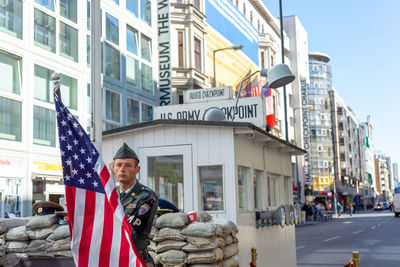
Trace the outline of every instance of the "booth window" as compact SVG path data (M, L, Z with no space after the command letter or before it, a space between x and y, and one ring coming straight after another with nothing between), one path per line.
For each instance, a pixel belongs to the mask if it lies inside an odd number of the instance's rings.
M267 180L267 190L268 202L268 206L272 206L272 207L276 206L276 196L275 192L276 188L275 183L275 178L268 177Z
M21 179L7 178L0 178L0 187L2 190L0 193L0 201L4 203L0 203L0 217L10 218L17 217L21 217Z
M200 189L201 190L200 195L201 199L200 200L201 206L204 211L219 211L224 210L223 185L223 178L222 165L218 165L214 166L205 166L199 167L199 171Z
M254 170L253 172L253 176L254 194L254 208L257 209L262 209L262 183L264 172L260 170Z
M162 200L163 199L167 200L175 205L179 210L183 211L184 207L184 195L183 172L183 155L170 155L168 156L162 156L148 157L148 186L154 190Z
M250 168L242 166L238 166L238 193L239 205L239 209L243 210L247 210L248 208L248 189L247 182L250 177Z

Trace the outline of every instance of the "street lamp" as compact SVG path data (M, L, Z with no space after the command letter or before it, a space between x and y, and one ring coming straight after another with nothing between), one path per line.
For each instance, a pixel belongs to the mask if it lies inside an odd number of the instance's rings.
M225 50L239 50L243 49L243 45L239 44L240 45L234 45L229 47L213 50L213 69L214 87L216 87L216 78L215 55L217 52Z
M295 78L295 77L292 73L288 65L284 64L278 64L269 69L264 69L258 70L252 73L243 79L240 84L239 90L236 96L237 100L236 101L234 112L234 116L232 117L232 121L234 120L236 112L239 99L240 99L243 82L247 81L250 78L254 75L258 73L262 76L268 78L269 86L271 88L278 88L286 85L292 82Z

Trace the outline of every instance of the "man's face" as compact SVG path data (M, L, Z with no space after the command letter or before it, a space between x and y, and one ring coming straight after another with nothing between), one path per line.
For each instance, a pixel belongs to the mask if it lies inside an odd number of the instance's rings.
M134 159L115 159L114 161L113 168L115 176L118 180L120 184L131 185L133 185L136 179L136 174L140 171L140 167L136 165L138 164L136 160Z

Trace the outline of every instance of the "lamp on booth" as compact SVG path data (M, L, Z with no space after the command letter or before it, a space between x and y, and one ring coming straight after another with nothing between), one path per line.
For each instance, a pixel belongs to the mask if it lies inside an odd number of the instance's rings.
M288 65L286 64L278 64L269 69L264 69L258 70L252 73L243 79L240 84L239 89L239 90L236 96L237 100L236 100L234 116L232 118L232 122L235 118L235 114L236 116L238 102L240 98L243 82L247 81L250 78L254 75L258 73L262 76L268 78L269 86L271 88L278 88L286 85L292 82L295 78Z

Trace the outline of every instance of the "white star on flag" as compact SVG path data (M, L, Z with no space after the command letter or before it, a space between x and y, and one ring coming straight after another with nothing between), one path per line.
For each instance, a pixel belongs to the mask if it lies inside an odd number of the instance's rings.
M60 136L61 141L66 141L66 137L63 135Z
M92 158L89 157L86 159L88 163L91 163L92 162Z
M98 182L94 181L93 184L94 187L97 187L98 186Z
M85 154L85 149L83 148L80 149L81 154Z
M78 160L79 158L80 157L76 154L73 155L73 156L75 160Z
M74 170L71 172L73 172L73 176L77 175L78 171L76 169L72 169Z
M65 180L70 181L70 176L69 175L65 175Z
M84 179L81 177L79 180L80 183L83 184L84 184Z
M66 126L66 124L67 124L65 120L62 120L61 122L62 126Z
M69 151L72 150L72 146L68 144L67 146L66 146Z
M72 135L72 131L70 130L67 131L68 135L72 136L70 135Z
M91 178L92 174L88 172L87 171L86 175L88 179Z
M80 163L79 166L82 170L83 169L85 168L85 165L82 163Z

